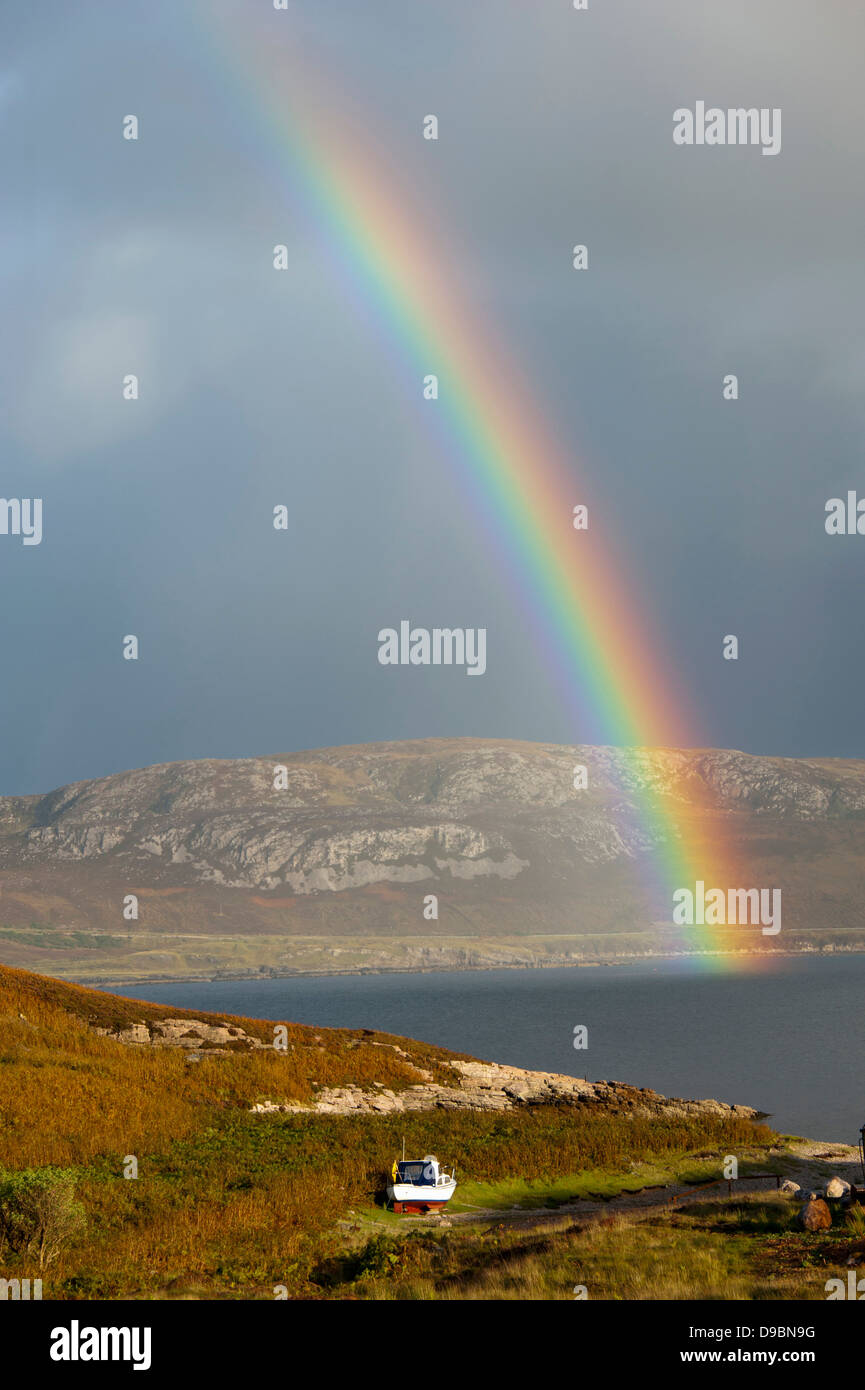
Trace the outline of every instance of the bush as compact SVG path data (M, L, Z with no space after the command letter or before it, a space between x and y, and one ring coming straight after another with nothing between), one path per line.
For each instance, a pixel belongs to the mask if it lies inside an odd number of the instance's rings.
M368 1240L365 1246L357 1254L351 1276L356 1279L360 1278L375 1277L390 1274L399 1263L401 1257L399 1248L394 1241L384 1236L379 1235Z
M75 1173L66 1169L49 1167L41 1169L24 1169L16 1172L0 1171L0 1248L7 1245L14 1253L37 1258L40 1270L54 1260L62 1248L85 1224L84 1208L75 1199Z

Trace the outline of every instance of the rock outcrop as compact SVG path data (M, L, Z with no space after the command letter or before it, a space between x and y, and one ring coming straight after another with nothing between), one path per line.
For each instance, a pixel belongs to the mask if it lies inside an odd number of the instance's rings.
M653 1091L607 1081L591 1082L566 1075L526 1070L492 1063L455 1060L447 1064L455 1074L453 1086L426 1082L395 1091L379 1086L364 1088L357 1086L321 1088L310 1104L264 1100L251 1107L256 1114L311 1112L338 1115L403 1112L436 1109L506 1111L527 1105L564 1104L580 1107L597 1107L611 1113L622 1113L642 1117L676 1117L701 1114L755 1119L758 1113L749 1107L710 1100L690 1101L666 1098Z
M118 1031L99 1027L94 1030L104 1036L112 1036L129 1045L174 1046L202 1052L221 1051L229 1047L234 1050L266 1049L269 1045L234 1025L214 1025L199 1019L182 1018L172 1019L167 1018L144 1022L135 1022Z

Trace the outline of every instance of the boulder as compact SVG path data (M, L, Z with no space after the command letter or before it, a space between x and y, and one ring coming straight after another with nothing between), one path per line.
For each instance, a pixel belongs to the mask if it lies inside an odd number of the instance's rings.
M832 1199L837 1199L848 1197L851 1191L850 1184L846 1181L837 1176L833 1176L826 1185L825 1192L826 1197Z
M811 1232L830 1229L832 1224L832 1218L830 1210L826 1202L821 1198L812 1198L803 1205L799 1213L798 1220L802 1229Z
M788 1179L781 1184L779 1190L783 1196L796 1197L801 1191L800 1185Z

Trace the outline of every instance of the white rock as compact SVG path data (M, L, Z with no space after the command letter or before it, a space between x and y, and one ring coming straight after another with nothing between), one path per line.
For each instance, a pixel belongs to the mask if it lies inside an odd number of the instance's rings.
M851 1189L849 1183L837 1176L833 1176L826 1185L825 1190L825 1197L835 1199L842 1198L849 1194Z

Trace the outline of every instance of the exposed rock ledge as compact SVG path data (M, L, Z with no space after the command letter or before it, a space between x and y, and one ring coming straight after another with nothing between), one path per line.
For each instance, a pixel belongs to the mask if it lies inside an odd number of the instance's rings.
M623 1083L602 1081L592 1082L566 1075L528 1070L496 1063L453 1060L442 1063L455 1073L453 1086L433 1082L431 1074L412 1064L424 1081L394 1092L378 1082L368 1089L355 1085L319 1088L315 1099L309 1102L262 1100L251 1107L253 1113L313 1113L338 1115L401 1112L437 1109L463 1109L505 1112L523 1105L549 1104L596 1105L610 1113L627 1114L637 1117L672 1118L698 1114L755 1119L759 1113L750 1107L711 1100L687 1100L664 1097L649 1089L639 1089ZM271 1049L272 1045L252 1036L235 1024L217 1025L190 1017L131 1023L121 1030L95 1029L132 1045L180 1047L188 1050L192 1059L229 1050ZM410 1062L410 1055L397 1045L386 1044Z
M103 1036L110 1036L130 1045L182 1047L201 1053L218 1052L230 1048L237 1050L266 1048L270 1045L248 1034L237 1025L213 1025L198 1019L197 1018L158 1019L147 1022L134 1022L119 1030L97 1027L94 1031Z
M433 1109L465 1109L506 1111L523 1105L548 1104L598 1105L608 1111L642 1117L674 1117L699 1114L755 1119L759 1113L750 1107L711 1100L690 1101L666 1098L653 1091L607 1081L591 1082L560 1074L531 1071L493 1063L454 1061L447 1063L457 1074L454 1087L431 1083L413 1085L395 1093L377 1082L371 1091L357 1086L322 1088L312 1103L261 1101L252 1107L253 1113L299 1113L340 1114L389 1113Z

